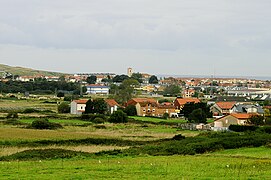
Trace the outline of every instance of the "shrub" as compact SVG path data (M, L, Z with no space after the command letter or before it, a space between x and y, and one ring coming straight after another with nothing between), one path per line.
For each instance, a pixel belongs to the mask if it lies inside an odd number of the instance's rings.
M120 110L117 110L119 111L115 111L111 116L110 115L109 122L114 123L124 123L128 122L128 118L127 114Z
M168 119L169 118L169 114L168 113L164 113L162 117L162 119Z
M58 92L57 95L57 97L64 97L65 94L62 92Z
M70 112L70 108L69 103L65 102L62 102L58 107L58 112L61 113L69 113Z
M22 113L29 114L27 113L32 113L41 112L39 110L32 108L26 108L25 111L24 109Z
M176 135L171 139L176 140L180 140L185 139L185 136L181 135L183 134L179 134L177 135Z
M103 114L82 114L81 117L82 120L87 121L93 122L95 119L95 118L99 118L103 119L104 123L105 122L107 121L107 117Z
M235 125L230 125L229 128L229 130L237 132L253 131L254 131L258 128L255 126L249 126Z
M129 105L125 108L124 112L129 116L136 116L137 115L137 111L135 106L133 105Z
M16 112L9 112L7 116L5 117L8 119L17 119L18 117L18 113Z
M62 125L61 125L58 123L54 123L50 122L46 119L38 119L40 120L36 120L32 122L31 127L31 128L38 129L54 129L63 128Z
M100 117L96 117L92 122L96 124L100 124L105 123L105 120L104 119Z

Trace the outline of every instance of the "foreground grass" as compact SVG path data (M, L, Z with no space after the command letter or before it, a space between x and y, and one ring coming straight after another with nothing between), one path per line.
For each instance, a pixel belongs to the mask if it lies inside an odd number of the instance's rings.
M77 158L71 159L62 159L47 161L23 161L1 162L0 170L1 172L0 178L5 179L269 179L271 172L271 159L265 159L257 158L213 156L207 156L201 155L199 156L160 156L140 157L108 158L104 157L97 159L88 158L84 159Z
M93 137L99 137L120 138L134 140L157 140L163 138L172 138L175 134L180 133L186 136L194 136L198 134L198 131L181 131L176 127L169 126L165 125L156 125L148 124L150 125L132 124L103 124L104 129L100 129L93 125L88 126L84 127L80 126L73 126L76 125L82 125L89 124L89 122L82 121L78 120L61 120L53 119L49 122L56 122L60 123L64 125L64 129L52 130L40 130L21 128L16 126L6 125L0 125L0 141L6 141L29 140L37 140L60 139L79 139ZM31 120L20 120L25 123L30 123L34 120L30 119Z

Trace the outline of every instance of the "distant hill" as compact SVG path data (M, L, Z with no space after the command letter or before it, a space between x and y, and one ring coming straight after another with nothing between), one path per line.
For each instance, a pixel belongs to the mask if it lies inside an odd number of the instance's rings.
M10 73L14 75L25 76L33 76L37 75L52 76L58 76L65 75L64 73L54 72L44 71L40 70L36 70L29 68L20 67L16 67L0 64L0 72L3 71Z

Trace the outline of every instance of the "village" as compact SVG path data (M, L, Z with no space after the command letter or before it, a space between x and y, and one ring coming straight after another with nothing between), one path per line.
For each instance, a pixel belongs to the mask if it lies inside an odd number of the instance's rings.
M124 109L129 106L134 106L136 111L136 116L149 117L154 117L183 118L188 119L189 115L184 109L190 108L190 115L194 109L191 105L199 103L205 106L204 118L195 120L187 121L195 123L193 129L202 130L208 130L221 131L228 130L230 125L252 125L250 119L256 116L262 117L262 121L269 122L271 106L271 82L267 80L263 80L236 78L185 78L163 77L158 78L157 76L138 72L134 73L132 68L127 68L127 74L117 75L113 73L80 73L72 75L54 76L46 76L42 75L30 76L23 76L13 75L6 72L2 74L1 82L16 81L25 83L30 82L34 82L42 79L49 82L55 82L64 81L68 83L77 83L81 87L77 97L70 98L69 110L71 114L78 115L84 114L87 101L92 97L104 99L107 106L107 112L111 114L119 109ZM33 94L27 92L10 93L5 96L13 96L22 99L37 98L45 100L50 98L39 94ZM57 89L55 95L50 97L57 100L65 99L65 97L70 96L71 92L63 89ZM129 89L125 89L121 92L117 87L121 85L125 81L129 81L133 80L137 83L132 82L128 83ZM119 96L118 93L126 93L130 90L128 97ZM207 124L207 117L210 121Z

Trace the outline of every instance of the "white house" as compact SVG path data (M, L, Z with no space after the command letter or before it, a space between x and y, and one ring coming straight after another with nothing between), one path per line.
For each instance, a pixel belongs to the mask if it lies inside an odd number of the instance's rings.
M86 102L89 100L75 100L71 102L71 114L75 114L79 115L83 113L84 111L85 113Z
M88 85L86 86L87 90L87 93L90 94L101 94L108 95L109 93L109 89L111 89L107 86L103 86L98 84L90 84L92 85Z
M88 100L86 99L84 100L75 100L71 102L71 109L70 113L73 114L79 115L83 113L84 111L85 113L86 104ZM105 99L105 101L107 105L107 111L111 114L115 111L117 111L120 106L114 99Z
M111 115L114 111L117 111L120 106L114 99L106 99L105 101L107 104L108 111Z

